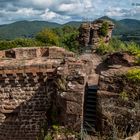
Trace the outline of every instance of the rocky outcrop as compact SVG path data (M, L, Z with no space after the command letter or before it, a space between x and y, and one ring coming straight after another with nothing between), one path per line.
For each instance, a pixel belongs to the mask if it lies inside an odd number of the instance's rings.
M116 53L109 54L105 60L104 63L106 63L108 65L118 65L127 66L131 66L135 65L135 60L136 62L134 55L131 55L126 52L127 53L118 52L114 52Z
M132 136L125 139L126 140L139 140L140 138L140 132L138 132L138 133Z
M123 67L116 69L111 68L107 70L102 71L100 76L99 87L100 88L98 92L98 112L100 117L99 121L102 124L99 129L102 130L102 134L104 135L104 139L114 138L115 139L125 138L139 132L140 120L139 104L140 100L140 83L135 83L130 80L129 80L123 76L130 68L126 67Z
M107 22L108 26L107 33L107 35L103 36L103 41L106 43L108 43L111 37L113 28L114 28L114 24L110 21L98 20L95 21L90 23L91 22L87 23L84 23L80 26L79 31L80 33L79 38L79 42L83 48L84 49L86 47L92 46L94 50L97 46L98 46L101 38L100 30L104 22Z

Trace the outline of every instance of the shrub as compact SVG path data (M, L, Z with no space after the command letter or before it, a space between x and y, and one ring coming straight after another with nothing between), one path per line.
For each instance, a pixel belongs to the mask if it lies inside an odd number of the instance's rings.
M97 53L103 55L109 52L113 52L114 50L114 48L110 45L104 43L103 40L101 40L99 46L96 50Z
M133 42L131 42L125 43L120 40L116 38L112 38L110 42L108 43L110 44L105 44L103 40L101 40L99 46L96 51L100 54L104 54L113 52L117 51L126 52L130 52L128 53L135 55L139 61L140 59L140 46L137 44Z
M127 93L124 91L119 94L119 95L122 100L127 101L128 101L129 98Z
M100 35L104 37L107 36L108 32L109 25L107 21L104 21L100 29L99 30Z
M4 41L0 41L0 50L11 49L11 48L24 47L40 46L42 46L46 45L42 43L33 39L18 38L17 39L9 41L3 40Z
M131 53L132 54L136 55L140 54L140 46L134 42L131 42L127 44L127 51Z
M79 44L77 40L78 34L77 32L72 32L74 33L67 34L66 33L62 39L62 44L67 47L70 51L76 52L78 50L79 46Z
M132 82L139 83L140 81L140 69L137 68L129 70L126 74L126 78L129 80L134 81Z

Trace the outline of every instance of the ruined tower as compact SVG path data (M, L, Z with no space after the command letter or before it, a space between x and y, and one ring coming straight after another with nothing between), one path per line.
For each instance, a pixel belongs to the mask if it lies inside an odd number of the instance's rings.
M93 22L90 22L84 23L80 26L79 31L80 33L79 38L79 42L81 46L85 48L88 47L86 48L91 48L93 49L97 47L98 47L99 44L101 39L106 43L108 43L112 35L112 31L114 27L114 25L111 21L105 20L100 20L102 19L98 20L97 20ZM103 36L102 36L100 31L103 26L104 23L107 23L107 34Z

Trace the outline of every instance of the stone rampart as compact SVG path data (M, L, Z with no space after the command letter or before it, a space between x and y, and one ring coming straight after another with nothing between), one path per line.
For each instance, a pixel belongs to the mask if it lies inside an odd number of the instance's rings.
M79 131L81 126L83 109L83 100L85 84L85 75L83 71L83 63L75 59L73 53L69 52L62 48L54 47L48 48L26 48L18 49L20 48L0 52L0 116L0 140L36 140L45 124L48 128L54 117L59 124L76 131ZM56 111L57 116L52 116L53 111Z

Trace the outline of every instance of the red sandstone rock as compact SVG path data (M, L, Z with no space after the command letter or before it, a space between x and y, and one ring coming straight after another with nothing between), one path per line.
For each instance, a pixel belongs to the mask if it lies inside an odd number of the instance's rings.
M91 22L87 23L84 23L80 26L79 31L80 32L79 39L79 43L83 46L84 46L83 50L85 47L92 46L95 48L99 45L101 35L100 37L100 28L101 28L104 21L105 20L96 20L96 21L89 23ZM107 36L104 37L104 42L107 43L108 43L112 35L112 31L114 27L114 24L110 21L105 21L108 22L109 26L108 28L108 32Z
M130 66L134 65L135 61L135 57L132 55L130 55L127 53L115 52L117 53L114 53L110 55L108 55L106 60L104 62L109 65L117 65Z
M0 124L0 140L17 140L22 139L27 140L31 139L32 140L36 139L36 138L40 132L42 125L46 124L47 125L46 121L50 122L49 121L53 119L51 114L55 111L60 113L54 118L66 127L76 131L80 131L81 124L82 120L83 104L83 100L85 85L85 80L86 74L84 74L84 63L78 60L74 57L74 53L68 51L63 48L56 47L44 48L38 48L34 47L32 48L19 48L6 51L6 56L4 52L0 52L1 56L5 58L0 60ZM56 83L58 77L60 77L60 83ZM73 136L68 139L73 139ZM61 88L64 86L66 88ZM58 84L62 84L61 86ZM51 108L53 105L53 109Z

